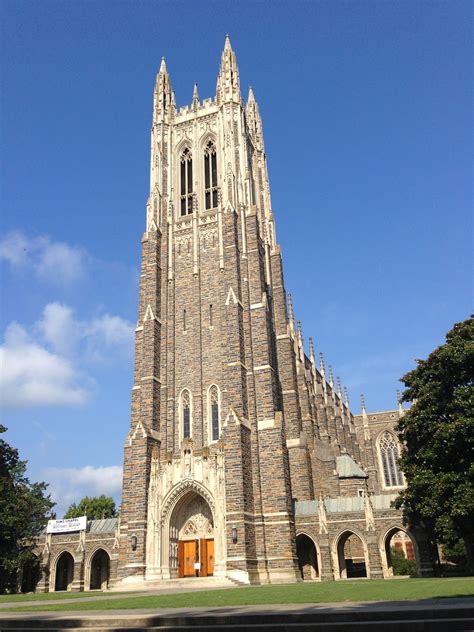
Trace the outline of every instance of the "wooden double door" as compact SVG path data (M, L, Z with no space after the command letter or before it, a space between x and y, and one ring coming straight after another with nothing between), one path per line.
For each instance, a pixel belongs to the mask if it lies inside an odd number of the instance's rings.
M204 577L213 575L214 571L214 539L196 539L194 540L186 540L178 542L178 577Z

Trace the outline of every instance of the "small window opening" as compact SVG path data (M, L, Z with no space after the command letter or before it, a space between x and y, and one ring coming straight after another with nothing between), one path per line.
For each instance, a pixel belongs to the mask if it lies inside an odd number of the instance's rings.
M210 390L210 402L211 424L211 437L212 441L218 441L220 432L219 409L219 397L218 390L216 386L212 386Z
M182 217L193 212L193 180L192 155L189 148L185 148L181 155L180 170L180 213Z
M209 141L205 148L204 159L205 179L205 209L208 210L217 208L218 202L217 171L217 159L216 148L213 142Z
M181 398L182 400L182 409L183 431L183 438L189 438L190 436L191 423L190 412L190 394L188 390L183 391Z

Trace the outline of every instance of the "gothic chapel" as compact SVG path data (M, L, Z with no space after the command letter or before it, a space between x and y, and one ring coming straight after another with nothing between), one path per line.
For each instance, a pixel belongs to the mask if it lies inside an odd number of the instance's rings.
M51 535L43 548L49 570L38 587L43 590L90 589L98 550L109 558L102 585L130 586L176 578L215 576L245 583L291 582L306 579L341 579L349 577L384 577L392 575L390 552L396 547L417 564L419 574L429 575L432 569L424 534L411 529L391 503L405 483L398 467L399 442L393 430L404 409L375 413L351 414L347 395L320 356L317 363L311 339L305 354L301 325L295 321L290 297L285 291L280 248L276 238L260 113L251 89L244 104L235 53L227 36L217 77L216 97L200 100L196 85L191 105L178 109L164 59L161 63L154 90L151 147L150 188L143 238L130 429L125 444L122 508L119 521L108 527L90 522L81 550ZM72 559L58 589L59 565L67 553Z

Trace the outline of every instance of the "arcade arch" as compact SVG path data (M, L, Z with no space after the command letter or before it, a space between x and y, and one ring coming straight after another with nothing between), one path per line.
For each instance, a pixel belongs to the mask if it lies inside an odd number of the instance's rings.
M99 547L92 555L89 562L89 590L107 590L110 576L110 558L107 552L103 549Z
M301 574L302 580L319 579L320 575L319 568L318 552L316 544L311 537L304 533L301 533L296 536L296 547L299 567Z
M55 578L54 589L56 592L61 591L67 591L71 590L73 580L74 566L74 560L72 555L67 551L63 551L57 558L55 566Z
M365 542L362 537L352 530L347 530L342 532L336 540L333 552L335 559L338 579L347 579L369 577L368 551Z
M416 542L412 536L403 528L399 526L393 526L383 534L380 543L380 550L384 577L392 577L394 573L392 557L392 550L402 554L407 560L414 562L418 566L419 561L418 556Z

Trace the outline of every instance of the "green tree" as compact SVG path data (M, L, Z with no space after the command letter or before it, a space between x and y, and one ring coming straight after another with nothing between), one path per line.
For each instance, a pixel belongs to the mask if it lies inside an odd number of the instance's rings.
M26 467L26 461L20 461L18 450L12 447L4 440L0 438L0 593L17 591L22 569L26 566L31 566L39 562L33 553L36 538L40 535L49 518L53 517L51 511L54 505L47 491L47 485L43 483L31 483L25 475ZM6 428L0 424L0 435L6 432Z
M400 462L407 481L407 487L396 500L399 507L404 504L413 522L422 521L438 542L449 544L460 538L464 541L469 569L474 572L473 555L474 523L474 322L472 318L455 325L447 335L445 344L434 350L426 360L417 360L418 366L401 379L407 388L403 394L403 401L412 402L412 406L400 420L398 430L404 446Z
M416 564L413 560L408 560L403 553L392 548L390 554L392 565L393 573L395 576L406 575L413 577L417 577L417 569Z
M99 519L115 517L117 512L116 509L115 502L112 497L102 495L98 497L84 497L77 505L74 503L70 505L64 517L65 518L74 518L86 515L88 519Z

